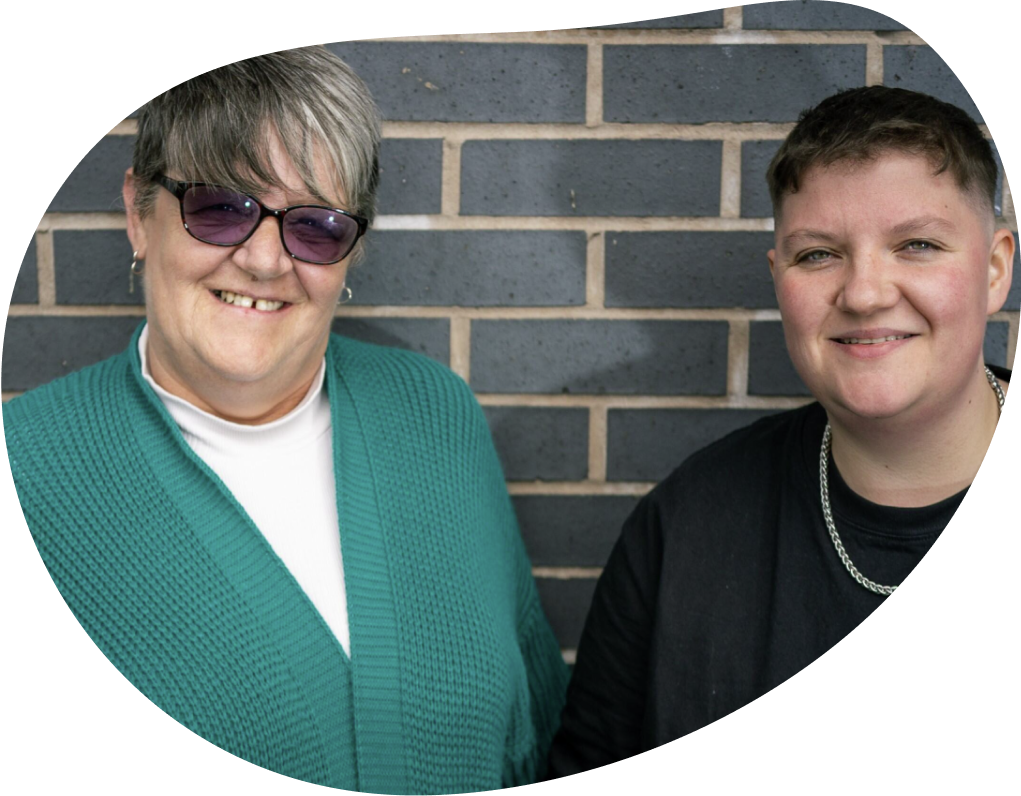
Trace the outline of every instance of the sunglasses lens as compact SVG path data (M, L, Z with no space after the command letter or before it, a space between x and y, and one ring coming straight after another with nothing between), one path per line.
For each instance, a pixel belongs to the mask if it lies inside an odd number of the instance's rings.
M341 259L350 252L358 236L358 223L347 215L323 207L296 207L288 211L284 219L283 236L288 251L298 259L314 263L333 263Z
M190 233L199 240L222 245L233 245L242 241L255 227L260 217L260 208L249 196L227 189L214 186L198 186L187 189L182 201L184 218Z

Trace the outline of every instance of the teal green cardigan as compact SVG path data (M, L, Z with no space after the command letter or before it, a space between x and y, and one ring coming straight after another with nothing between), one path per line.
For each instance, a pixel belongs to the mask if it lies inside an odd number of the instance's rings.
M14 399L3 407L4 429L17 493L38 549L63 598L99 648L137 688L167 713L204 738L246 760L295 778L345 789L387 793L465 792L526 783L537 777L559 718L568 673L544 616L485 419L468 387L450 371L421 356L331 336L326 356L338 507L351 637L351 657L347 656L301 588L221 480L194 454L139 370L137 334L126 352ZM302 522L301 506L293 506L296 526Z

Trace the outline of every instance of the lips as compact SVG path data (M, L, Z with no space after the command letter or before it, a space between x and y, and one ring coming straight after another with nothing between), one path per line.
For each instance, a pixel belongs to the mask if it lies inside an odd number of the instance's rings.
M834 342L846 345L876 345L904 340L917 336L916 334L902 330L885 328L865 328L847 330L829 338Z
M248 308L257 310L263 312L276 312L289 304L279 300L258 298L239 293L223 290L211 290L212 294L222 302L243 308Z

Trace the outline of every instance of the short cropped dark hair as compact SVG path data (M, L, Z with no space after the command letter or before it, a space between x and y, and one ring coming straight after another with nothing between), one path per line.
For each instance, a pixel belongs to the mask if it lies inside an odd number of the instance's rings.
M936 175L949 171L959 188L982 198L994 212L997 168L990 145L975 122L960 108L921 93L881 85L846 90L827 98L811 109L805 111L770 163L767 178L775 216L779 216L782 200L786 195L796 192L806 172L814 165L827 166L839 161L867 162L891 150L921 155L930 159Z

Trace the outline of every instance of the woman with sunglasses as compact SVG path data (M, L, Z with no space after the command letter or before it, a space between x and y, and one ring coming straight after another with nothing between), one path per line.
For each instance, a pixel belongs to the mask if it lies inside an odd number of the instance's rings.
M180 723L235 755L294 778L345 789L405 793L461 792L521 784L536 778L562 704L567 673L541 607L485 420L466 385L444 368L418 355L359 343L330 334L335 307L351 294L344 281L373 215L380 123L367 89L345 64L321 47L266 55L214 70L158 96L141 111L133 164L123 182L133 271L144 283L146 320L124 353L5 404L4 426L18 494L37 546L64 599L97 645L135 686Z

